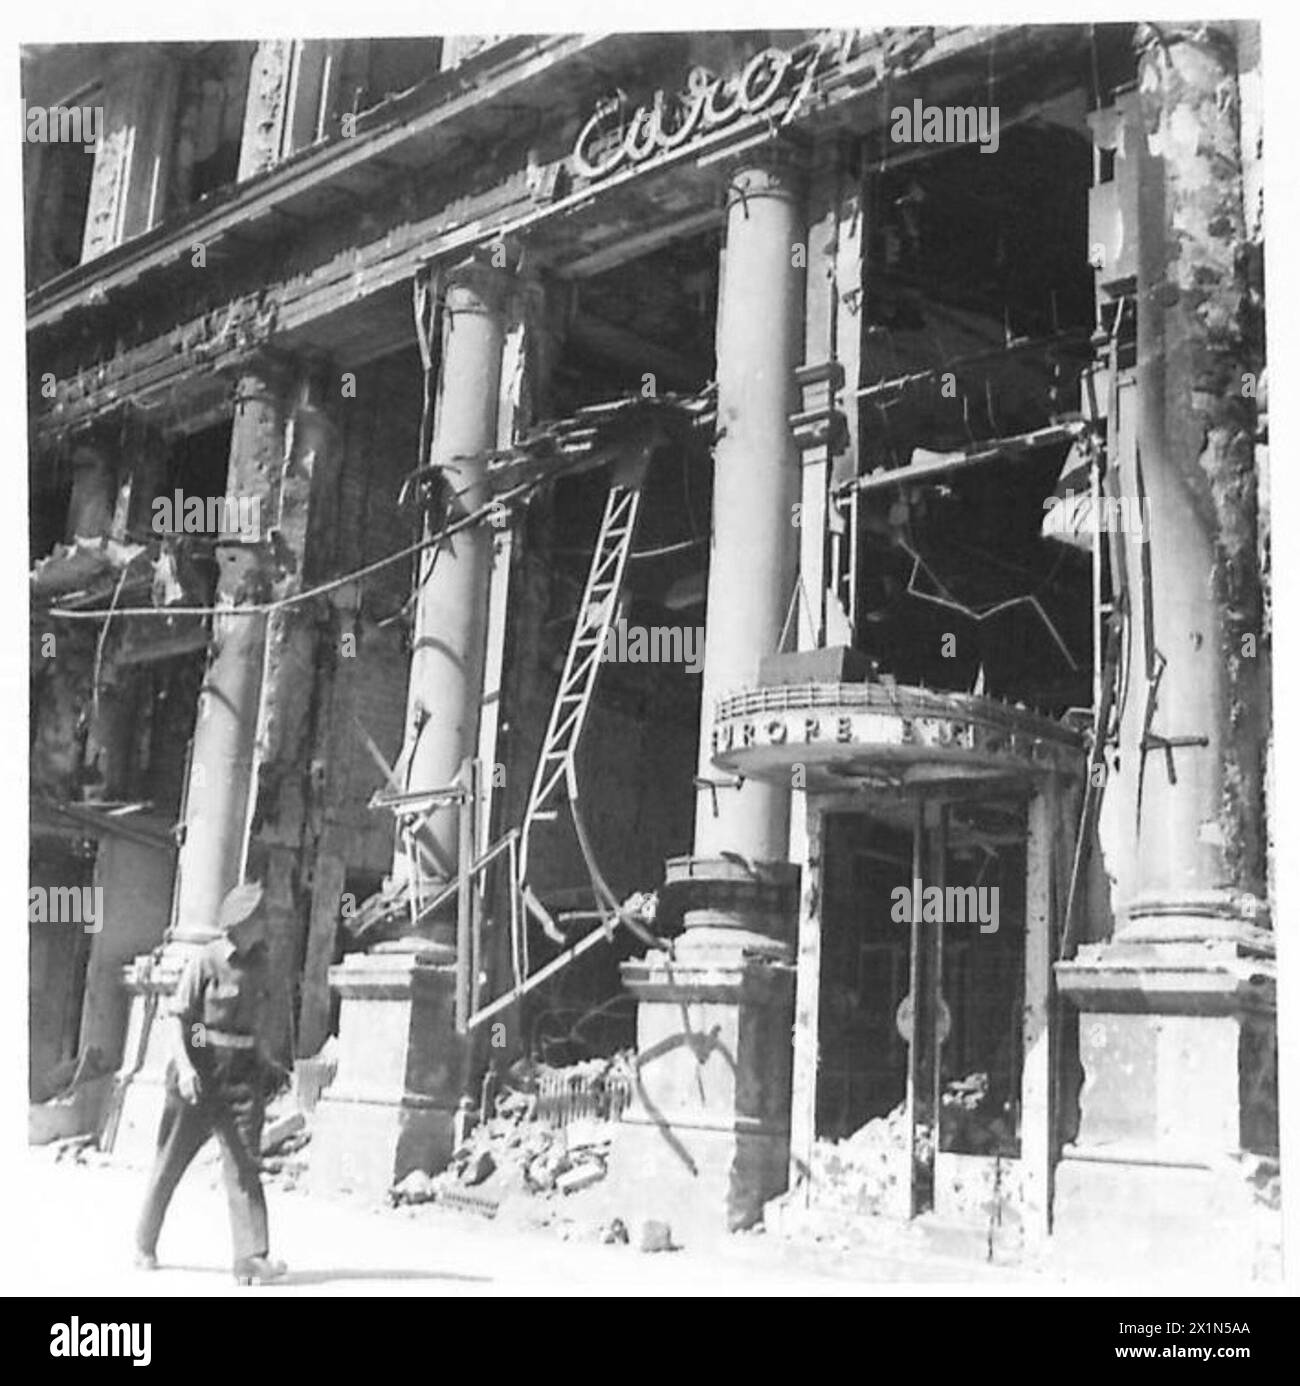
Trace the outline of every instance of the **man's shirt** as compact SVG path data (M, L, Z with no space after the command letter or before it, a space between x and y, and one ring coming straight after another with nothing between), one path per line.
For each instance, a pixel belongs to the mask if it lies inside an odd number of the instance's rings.
M267 949L261 943L240 954L228 937L221 936L200 948L186 966L167 1011L181 1020L190 1052L206 1047L205 1032L252 1038L260 1036L268 1009L269 979Z

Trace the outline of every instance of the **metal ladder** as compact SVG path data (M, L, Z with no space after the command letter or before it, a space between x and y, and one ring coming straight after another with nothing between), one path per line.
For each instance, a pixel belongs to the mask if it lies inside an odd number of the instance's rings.
M537 764L521 828L518 868L525 903L551 937L563 939L550 917L527 885L527 870L533 825L555 819L561 794L567 794L573 760L589 708L606 640L614 620L628 558L635 534L641 502L641 488L614 485L610 488L582 600Z

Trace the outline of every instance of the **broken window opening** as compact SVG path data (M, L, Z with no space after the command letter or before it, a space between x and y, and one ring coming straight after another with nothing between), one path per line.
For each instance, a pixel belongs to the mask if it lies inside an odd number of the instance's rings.
M860 472L883 478L901 467L936 472L849 499L856 512L855 630L866 651L900 682L1003 697L1053 715L1090 704L1093 654L1089 554L1043 535L1045 508L1071 456L1071 436L1058 425L1083 413L1082 378L1092 365L1095 285L1087 259L1093 154L1082 90L1063 100L1051 117L1006 127L996 171L981 168L977 149L948 150L869 177L869 200L878 212L864 262L865 296L859 400ZM953 467L968 455L978 463Z
M23 151L26 210L26 266L29 291L81 263L97 151L78 143L24 141ZM96 87L71 96L57 106L89 109L103 106L103 89Z
M952 1156L1004 1164L1008 1190L1020 1155L1020 1095L1023 1043L1025 939L1025 818L1023 801L991 798L949 804L944 860L928 860L927 880L917 879L907 804L872 814L837 812L826 815L824 831L819 1020L812 1186L815 1203L858 1213L904 1218L951 1203ZM938 1064L917 1094L918 1170L913 1174L909 1110L909 1051L918 1013L909 990L918 976L922 990L920 1014L931 1018L941 1039L937 1054L922 1055L921 1065ZM911 950L918 938L931 956L916 969ZM931 1083L939 1098L938 1113L927 1096ZM920 884L925 901L914 906L912 892Z
M339 113L348 112L358 115L375 107L387 99L404 93L437 75L440 69L445 39L437 38L352 40L346 43L342 57L338 99Z
M235 182L238 171L251 67L257 45L246 43L213 43L190 48L182 62L177 109L177 131L173 147L166 203L167 216L178 214L203 197Z

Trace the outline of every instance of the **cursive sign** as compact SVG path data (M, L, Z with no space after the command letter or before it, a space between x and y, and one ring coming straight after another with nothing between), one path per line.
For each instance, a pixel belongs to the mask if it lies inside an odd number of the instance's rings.
M602 101L580 131L572 153L574 172L587 180L607 177L625 164L635 166L658 154L679 148L694 138L777 106L782 99L791 98L782 121L788 121L809 93L828 48L824 41L810 40L791 50L767 48L754 55L737 75L718 77L698 66L689 75L686 91L670 96L659 89L650 105L637 107L628 119L625 97L621 94Z

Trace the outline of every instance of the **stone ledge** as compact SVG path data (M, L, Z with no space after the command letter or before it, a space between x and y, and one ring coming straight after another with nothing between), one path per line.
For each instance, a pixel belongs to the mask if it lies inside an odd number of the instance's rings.
M1197 957L1184 948L1172 953L1151 948L1136 955L1105 944L1083 948L1074 960L1057 963L1054 970L1059 990L1079 1011L1184 1015L1271 1015L1276 1013L1276 969L1273 961L1244 957L1206 946Z
M623 964L621 970L624 983L640 1001L669 1002L679 1001L733 1003L765 1006L788 1003L796 972L793 964L757 959L743 959L733 964L721 963L715 965L685 966L669 962L632 961Z

